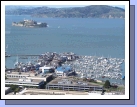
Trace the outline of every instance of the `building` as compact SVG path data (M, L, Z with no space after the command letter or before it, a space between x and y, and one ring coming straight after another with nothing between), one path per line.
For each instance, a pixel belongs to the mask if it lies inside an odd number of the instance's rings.
M62 78L64 77L58 77L56 78L50 82L46 85L46 89L51 89L64 90L73 91L71 90L76 91L102 91L103 89L102 85L95 84L90 82L84 82L81 80L74 79L69 77L70 78L66 77Z
M36 73L24 72L19 73L17 72L9 72L11 73L6 73L6 77L10 79L11 78L19 78L17 79L21 78L32 79L42 80L41 79L45 81L47 81L47 79L51 78L53 74L51 73L43 74L45 75Z
M6 73L6 77L9 78L26 78L30 76L30 73L20 73L16 72L12 72L10 73Z
M5 85L15 85L29 87L34 87L41 88L44 84L44 80L40 79L42 80L38 79L23 79L19 78L21 79L15 78L10 78L5 80Z
M46 74L44 73L49 73L54 72L54 68L53 67L49 67L43 66L45 67L41 67L39 68L42 72L42 73Z
M45 81L48 81L52 78L53 74L52 73L48 73L46 74L40 74L36 76L27 77L27 79L34 79L41 80L41 79Z
M10 87L5 87L5 95L11 92L11 91Z
M71 67L58 67L55 69L55 73L57 77L58 76L61 77L66 76L72 71Z

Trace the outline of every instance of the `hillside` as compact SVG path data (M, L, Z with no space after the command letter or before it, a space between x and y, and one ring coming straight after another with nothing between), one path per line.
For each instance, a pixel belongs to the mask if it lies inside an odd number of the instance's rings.
M12 9L6 9L5 14L8 15L30 15L34 17L51 17L55 18L53 17L69 18L76 18L74 17L79 18L125 18L125 10L121 8L108 6L106 5L92 5L90 6L82 7L66 8L54 8L42 7L26 8L20 8L14 9L16 8Z

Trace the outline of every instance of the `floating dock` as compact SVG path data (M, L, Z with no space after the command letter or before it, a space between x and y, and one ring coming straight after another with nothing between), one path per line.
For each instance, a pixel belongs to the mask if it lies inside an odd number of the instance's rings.
M39 55L22 55L24 54L20 55L11 54L10 56L41 56Z

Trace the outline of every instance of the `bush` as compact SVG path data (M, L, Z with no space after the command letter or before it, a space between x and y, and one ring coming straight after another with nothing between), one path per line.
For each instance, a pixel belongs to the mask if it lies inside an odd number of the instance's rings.
M87 81L87 78L83 78L83 81Z
M12 85L10 86L12 91L13 91L17 90L15 89L19 87L15 85Z

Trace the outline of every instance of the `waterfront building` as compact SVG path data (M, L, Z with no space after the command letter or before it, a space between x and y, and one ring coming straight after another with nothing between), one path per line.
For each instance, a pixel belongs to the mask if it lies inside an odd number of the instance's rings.
M73 91L71 90L76 91L102 91L103 90L103 86L101 85L96 84L87 82L83 82L82 80L77 80L72 78L64 77L58 77L56 78L50 82L46 85L46 89L51 89L62 90Z
M25 72L27 73L23 72L19 72L21 73L15 72L10 72L12 73L8 73L7 72L6 77L10 79L11 77L11 79L14 78L18 78L16 79L22 78L20 79L24 78L29 79L34 79L41 80L41 79L45 81L47 81L47 79L51 78L53 74L52 73L44 74L44 76L42 72L42 74L38 74L37 72L35 73Z
M30 73L24 73L14 72L10 72L12 73L7 73L6 76L8 78L26 78L30 76Z
M19 78L21 79L15 78L10 78L5 80L5 85L15 85L29 87L34 87L41 88L44 84L44 80L40 79L42 80L38 79L30 79L22 78L24 79Z
M45 67L41 67L39 68L42 72L42 73L46 74L44 73L49 73L54 72L54 68L53 67L49 67L43 66Z
M69 73L70 72L72 71L71 67L57 67L55 70L56 77L57 76L62 77L63 76L67 76Z

